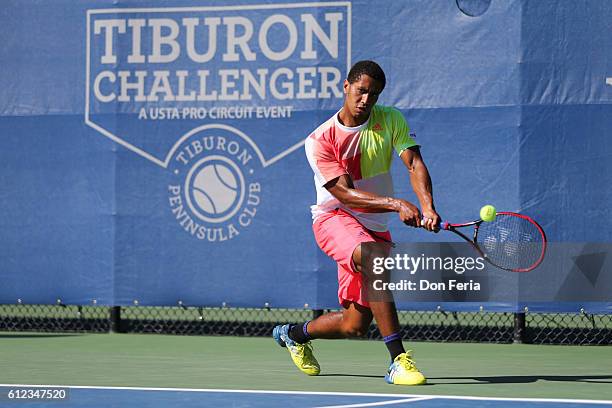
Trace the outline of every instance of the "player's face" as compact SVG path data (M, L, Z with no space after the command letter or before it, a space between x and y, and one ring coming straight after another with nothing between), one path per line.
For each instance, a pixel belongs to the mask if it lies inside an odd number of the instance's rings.
M344 86L345 99L343 108L356 123L358 125L366 121L382 90L382 84L378 81L363 73L356 82L350 83L345 79Z

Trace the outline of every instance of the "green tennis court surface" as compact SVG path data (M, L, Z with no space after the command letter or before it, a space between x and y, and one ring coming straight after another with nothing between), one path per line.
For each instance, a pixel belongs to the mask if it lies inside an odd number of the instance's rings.
M429 385L417 387L400 387L386 384L383 378L388 362L388 355L383 343L378 341L343 340L314 342L315 353L323 369L319 377L306 377L294 367L287 352L276 345L271 338L259 338L102 334L71 335L24 333L0 333L0 360L2 364L0 384L41 384L45 385L250 390L326 392L345 392L493 397L612 400L612 347L514 345L439 343L411 343L417 363L429 380Z

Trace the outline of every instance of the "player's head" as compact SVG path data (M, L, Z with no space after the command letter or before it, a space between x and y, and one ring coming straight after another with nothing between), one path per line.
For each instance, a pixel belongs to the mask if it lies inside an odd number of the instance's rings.
M386 84L386 77L384 72L380 66L376 62L369 60L364 60L356 63L352 66L349 72L347 77L347 81L351 84L359 81L360 77L365 74L379 82L380 87L380 91L382 91Z
M344 83L344 89L345 99L343 109L359 122L363 122L368 118L372 108L375 104L386 83L385 74L381 67L373 61L366 60L360 61L353 65Z

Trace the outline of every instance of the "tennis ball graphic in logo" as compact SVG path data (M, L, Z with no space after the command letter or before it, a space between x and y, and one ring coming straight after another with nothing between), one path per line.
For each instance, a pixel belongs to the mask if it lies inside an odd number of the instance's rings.
M202 210L210 214L218 215L228 210L235 201L238 195L238 181L230 169L221 163L209 164L203 167L197 174L194 179L192 186L195 201Z
M211 156L200 161L192 168L187 177L186 182L187 200L190 207L195 214L204 221L213 222L222 222L233 216L240 206L244 197L244 180L239 167L228 158L221 156Z

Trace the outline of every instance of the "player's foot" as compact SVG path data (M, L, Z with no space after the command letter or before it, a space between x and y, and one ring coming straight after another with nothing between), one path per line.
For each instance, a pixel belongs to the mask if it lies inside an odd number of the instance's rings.
M391 364L385 377L385 381L390 384L403 385L418 385L426 383L426 379L422 373L418 369L413 361L409 351L397 356Z
M273 339L282 347L286 347L289 352L294 363L301 371L308 375L314 376L320 374L320 366L312 352L312 347L310 342L302 344L297 343L290 339L288 333L290 328L289 324L275 326L273 330Z

